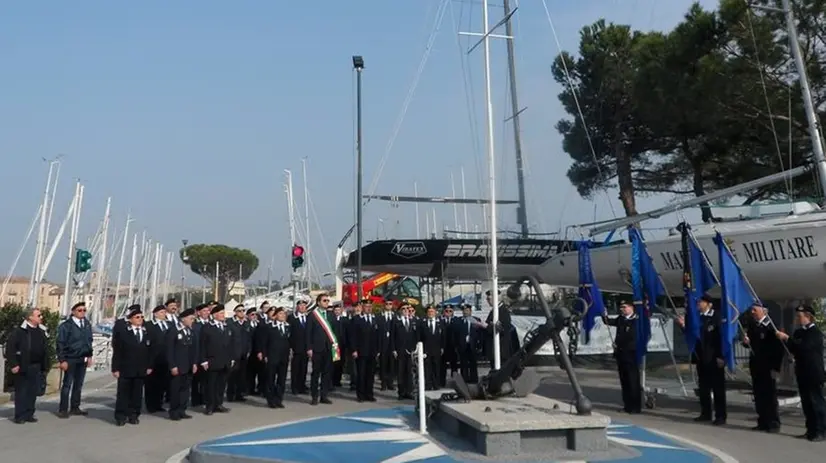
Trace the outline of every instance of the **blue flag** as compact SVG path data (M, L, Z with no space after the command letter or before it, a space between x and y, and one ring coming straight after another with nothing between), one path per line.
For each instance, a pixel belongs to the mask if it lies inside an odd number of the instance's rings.
M605 311L603 298L598 286L593 276L590 255L590 250L591 242L584 240L579 242L578 249L579 277L578 306L577 311L581 314L585 345L590 342L590 334L596 323L596 319L600 317Z
M735 356L734 341L737 335L739 316L753 305L760 302L752 293L739 266L730 251L721 234L717 232L714 240L719 254L720 276L722 295L721 304L724 308L723 317L724 328L721 332L724 358L730 371L734 371L735 365Z
M638 229L630 227L629 236L632 246L632 254L631 273L635 311L637 315L637 360L639 364L647 353L647 346L651 336L651 327L650 323L651 307L655 306L659 297L665 292L658 274Z
M700 336L700 320L697 305L701 297L718 284L701 248L697 244L690 232L690 226L684 222L680 227L682 235L683 274L686 306L684 334L689 353L693 353Z

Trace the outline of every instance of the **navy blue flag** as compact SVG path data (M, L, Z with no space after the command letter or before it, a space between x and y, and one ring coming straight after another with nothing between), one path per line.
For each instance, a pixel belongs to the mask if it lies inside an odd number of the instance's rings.
M721 304L726 308L723 312L725 325L721 333L724 358L730 371L734 371L736 365L734 344L738 329L738 323L740 314L749 309L754 303L759 303L759 299L754 296L739 266L730 251L721 234L717 232L714 239L719 254L720 278L722 293Z
M697 244L692 235L688 224L684 223L680 226L682 237L682 245L684 280L684 287L686 306L684 334L689 353L693 353L700 336L700 319L697 304L701 297L717 285L713 271L710 267L701 248Z
M584 336L584 344L590 343L590 334L596 323L596 319L600 317L605 311L604 301L601 293L593 275L590 256L590 250L591 242L584 240L579 242L578 249L579 277L579 289L578 294L577 309L582 318L582 325Z
M651 335L651 326L650 322L651 308L656 305L658 298L665 293L664 289L651 257L637 228L629 228L629 237L632 244L632 254L631 273L635 311L637 315L637 360L639 364L647 353L647 348Z

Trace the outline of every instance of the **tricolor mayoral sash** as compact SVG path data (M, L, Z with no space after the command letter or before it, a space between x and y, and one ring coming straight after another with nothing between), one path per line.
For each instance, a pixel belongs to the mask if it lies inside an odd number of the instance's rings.
M316 308L313 312L313 314L317 321L325 332L332 345L332 358L335 363L341 359L339 345L335 334L326 317L320 313L320 308Z

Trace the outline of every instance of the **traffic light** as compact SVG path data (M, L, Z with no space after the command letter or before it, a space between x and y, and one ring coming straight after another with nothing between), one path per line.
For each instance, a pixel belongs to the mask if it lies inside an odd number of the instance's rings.
M90 270L92 267L91 263L92 255L88 250L81 249L77 249L75 259L75 273L82 273Z
M295 271L304 265L304 248L298 245L294 245L292 249L292 267L293 271Z

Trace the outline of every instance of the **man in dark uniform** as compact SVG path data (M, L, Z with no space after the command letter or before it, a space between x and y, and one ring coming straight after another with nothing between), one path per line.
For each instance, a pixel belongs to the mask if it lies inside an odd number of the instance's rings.
M753 305L751 309L752 323L748 323L747 332L743 339L743 345L750 350L749 366L756 412L758 416L757 425L754 430L765 431L775 433L780 431L780 424L776 383L776 376L781 371L785 350L782 343L775 334L776 329L767 313L767 309L759 305Z
M71 316L58 326L56 344L56 348L59 367L63 374L63 383L61 389L58 417L64 419L72 415L84 416L88 414L80 408L82 390L85 379L87 368L92 365L93 352L92 343L93 335L91 326L86 317L86 307L84 302L78 302L71 309Z
M138 425L142 406L143 387L145 378L152 373L150 356L151 342L146 330L143 326L144 319L140 307L135 307L127 315L128 324L124 327L117 339L113 339L111 367L112 374L117 380L116 399L114 416L116 426L123 426L127 423Z
M366 299L361 302L362 315L356 319L352 332L353 348L352 356L356 361L356 369L357 385L356 389L358 402L368 401L372 402L376 401L374 394L375 373L376 357L378 353L379 342L378 337L378 326L372 311L372 303Z
M478 377L477 344L479 344L482 332L479 327L479 320L472 316L472 307L468 304L462 305L463 318L457 320L454 329L454 344L456 347L460 365L460 370L462 377L466 383L478 383Z
M296 313L291 314L289 318L291 339L291 347L293 354L290 367L291 378L291 391L293 395L309 393L306 383L309 359L306 353L306 344L307 346L306 334L308 321L307 306L307 302L303 300L298 300L296 307Z
M801 406L805 417L806 433L798 437L821 443L826 437L826 403L824 399L823 388L826 381L826 372L824 372L824 338L822 333L815 323L815 310L810 306L802 306L797 308L797 320L798 327L791 337L784 332L776 331L777 338L785 342L795 361L795 373L801 401Z
M358 340L359 320L361 320L363 313L362 301L358 301L352 308L345 326L346 354L346 361L348 365L349 382L349 391L357 391L359 386L358 375L358 359L352 354L358 350L357 344Z
M283 399L286 387L286 378L288 369L290 353L290 326L287 322L287 314L283 307L274 309L273 316L266 324L266 335L263 341L258 344L260 350L255 357L261 358L266 367L265 383L266 387L265 394L268 406L272 408L284 408Z
M269 325L273 320L275 308L270 306L266 301L261 307L260 319L256 325L252 333L253 343L253 351L256 352L255 359L259 366L257 377L255 393L261 396L265 396L266 392L266 366L263 359L263 346L266 346Z
M200 335L203 327L209 324L210 320L210 313L213 306L211 301L209 304L200 304L195 309L195 322L193 323L192 330L196 345L200 347ZM200 406L204 404L204 391L205 387L206 371L199 365L198 370L193 376L191 388L191 405L194 407Z
M246 310L246 322L244 325L249 344L249 350L250 354L247 359L247 363L245 375L245 388L244 393L248 395L254 395L260 390L264 382L258 379L262 375L263 363L259 361L257 357L254 353L258 352L255 342L256 338L256 331L260 323L258 314L253 306Z
M455 323L457 320L454 316L454 308L452 304L446 304L443 310L441 321L443 322L445 330L445 345L440 367L439 374L440 387L444 388L447 384L448 372L449 367L451 376L455 375L459 368L455 331L456 327Z
M316 405L320 402L326 404L331 404L329 397L332 387L333 363L340 359L340 348L331 324L327 310L330 303L329 295L321 294L316 297L316 307L309 317L306 330L306 356L312 360L312 371L310 389L312 399L311 404Z
M419 335L416 322L412 319L409 312L412 308L405 304L402 307L394 325L393 346L393 354L397 361L398 400L414 399L413 392L413 373L414 363L412 357L412 353L416 350L416 345L419 340Z
M425 387L427 391L439 389L439 369L441 365L441 360L444 350L446 335L444 325L436 318L436 308L430 305L427 309L427 318L421 322L419 330L424 349L425 358L424 362L425 378Z
M246 312L243 304L238 304L234 309L234 318L226 323L232 337L232 359L235 363L228 374L227 386L226 391L227 401L232 402L242 402L246 401L244 396L246 389L247 360L251 349L251 339L246 324Z
M167 344L167 364L170 370L171 379L170 383L169 418L174 421L192 418L186 412L190 396L190 389L193 375L197 372L198 356L197 345L192 329L195 317L195 309L186 309L178 315L179 323L174 326Z
M635 414L641 413L642 407L642 392L640 369L637 356L638 317L632 304L628 301L621 301L619 306L620 314L615 318L609 318L607 312L602 314L602 320L605 325L616 327L614 342L614 356L618 370L622 394L623 408L626 413Z
M724 322L720 313L714 310L712 306L712 299L704 294L697 303L700 314L700 337L692 354L692 363L696 364L701 414L694 420L698 422L705 422L712 421L712 392L713 394L714 416L713 425L725 425L727 417L726 392L725 363L722 349L721 326ZM676 320L681 329L685 327L685 318L679 316Z
M175 327L167 322L166 306L160 305L153 309L153 320L145 326L150 345L150 366L153 372L146 378L145 387L145 402L148 413L164 412L163 403L163 398L169 386L169 369L167 355L167 342L171 329Z
M392 310L393 306L392 301L385 301L383 313L376 318L378 329L378 361L380 384L380 390L384 391L389 390L395 390L394 383L394 368L396 360L393 355L392 342L393 329L395 318Z
M332 380L334 388L342 387L342 382L345 360L344 352L347 347L346 330L346 324L347 320L346 316L342 314L342 306L337 302L333 307L333 312L330 321L339 344L339 348L341 352L340 359L333 364L333 375Z
M500 298L498 308L492 308L493 301L491 291L489 290L485 293L488 305L492 307L485 323L479 323L481 327L486 330L486 334L485 351L489 358L491 369L494 369L494 334L498 333L499 337L500 357L501 364L505 364L512 352L512 325L510 312ZM493 322L493 310L498 310L498 326L495 326Z
M40 328L41 320L41 311L35 308L28 310L26 320L11 332L6 342L5 353L13 377L14 389L14 423L21 424L28 422L33 423L39 421L34 417L36 400L41 388L41 382L42 376L50 367L47 355L47 333Z
M232 333L226 325L225 320L225 309L223 304L218 304L210 311L214 320L201 328L199 344L200 365L206 373L204 392L205 415L211 415L215 412L224 413L230 411L223 406L228 371L234 366Z

